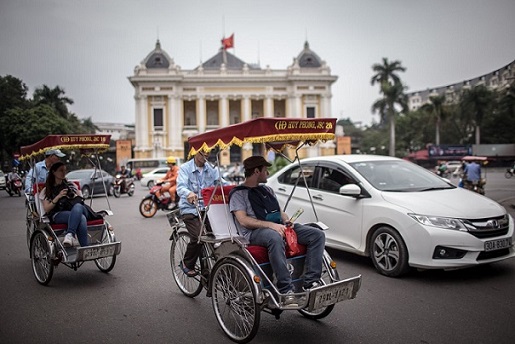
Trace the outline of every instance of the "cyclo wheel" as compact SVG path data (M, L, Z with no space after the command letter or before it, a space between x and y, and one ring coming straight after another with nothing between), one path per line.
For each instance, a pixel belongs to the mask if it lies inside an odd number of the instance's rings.
M95 259L95 263L99 270L105 273L107 273L111 271L114 267L116 262L116 255L112 255L114 256L111 256ZM101 243L104 244L108 243L112 243L116 241L114 234L110 233L110 231L106 228L102 236L102 240Z
M253 339L258 330L260 321L260 308L256 301L257 297L256 292L252 285L251 277L242 264L232 259L227 259L214 266L211 282L212 302L215 315L220 326L227 336L232 340L238 343L246 343Z
M53 275L54 267L51 257L51 252L50 245L46 236L43 232L38 231L34 236L31 245L31 255L32 267L34 275L36 279L39 283L43 285L47 285L50 281Z
M182 262L187 246L191 239L190 235L186 232L182 231L183 232L174 233L173 239L171 244L170 257L170 262L173 276L176 283L182 293L191 298L196 297L202 291L202 286L200 276L188 277L184 272L182 268ZM195 269L200 272L200 264L198 260Z
M37 225L36 224L36 220L32 212L31 206L27 203L26 212L26 232L27 246L30 252L31 248L31 239L35 229Z
M330 263L331 259L326 252L324 255L324 260L322 266L322 272L320 282L324 285L330 284L335 280L340 280L339 275L337 270L330 267ZM305 309L300 309L299 312L307 318L316 320L321 319L329 315L333 311L335 304L324 307L310 311L308 311Z
M151 198L146 198L141 201L139 208L141 215L146 218L150 218L154 216L158 210L158 206L156 202Z

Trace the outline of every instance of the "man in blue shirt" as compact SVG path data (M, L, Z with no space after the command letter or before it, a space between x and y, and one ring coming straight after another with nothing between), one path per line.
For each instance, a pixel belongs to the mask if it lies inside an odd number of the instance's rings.
M46 180L48 172L51 166L55 163L59 161L59 159L66 155L58 149L54 149L45 151L45 159L35 164L34 168L30 169L26 177L25 184L25 193L27 194L32 193L32 186L34 182L39 183L44 183Z
M180 166L179 174L177 180L177 193L179 197L179 207L182 218L191 237L191 240L187 247L181 268L188 277L193 277L197 275L197 271L194 270L196 262L201 252L201 246L198 240L201 230L201 221L195 205L197 203L202 217L205 207L201 194L202 189L213 186L218 183L219 177L219 173L218 169L213 167L207 160L208 154L200 151L190 160ZM210 227L206 217L206 226Z
M478 182L481 178L481 172L480 165L475 161L474 161L470 163L465 167L464 172L466 175L467 181L474 184Z

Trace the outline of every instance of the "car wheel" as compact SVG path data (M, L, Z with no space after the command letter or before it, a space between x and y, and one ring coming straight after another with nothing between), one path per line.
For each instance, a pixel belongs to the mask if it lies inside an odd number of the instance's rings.
M149 190L150 189L154 186L154 181L150 180L152 181L149 181L147 185Z
M82 194L84 199L86 199L90 197L90 188L88 186L84 186L82 189Z
M398 277L408 272L409 271L408 258L408 250L402 238L397 231L390 227L383 226L376 229L370 239L369 253L375 267L381 274L391 277Z

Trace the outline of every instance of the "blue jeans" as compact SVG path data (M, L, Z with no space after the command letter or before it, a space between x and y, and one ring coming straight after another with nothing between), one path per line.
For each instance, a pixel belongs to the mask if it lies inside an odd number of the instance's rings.
M53 222L60 224L67 224L68 226L66 233L70 233L74 234L77 238L81 246L88 246L87 219L87 212L85 208L82 204L75 204L71 211L61 211L56 213L53 218Z
M293 288L291 276L287 266L287 261L285 253L285 242L282 236L277 232L269 228L260 228L252 231L250 238L250 244L254 245L267 247L269 259L277 280L277 287L280 293L285 293ZM305 225L295 224L294 229L297 235L297 239L298 243L305 245L307 249L305 261L304 265L305 269L304 280L304 286L310 285L313 282L320 280L322 267L322 260L325 244L325 234L317 228Z

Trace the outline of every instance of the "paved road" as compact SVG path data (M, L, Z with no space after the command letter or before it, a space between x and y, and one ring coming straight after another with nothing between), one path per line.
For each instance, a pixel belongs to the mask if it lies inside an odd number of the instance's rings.
M122 241L122 252L113 271L108 274L100 273L93 263L86 263L77 272L60 265L48 287L39 286L33 277L25 241L23 199L9 198L5 191L0 192L0 343L224 343L228 341L218 326L211 305L211 300L202 295L194 299L184 297L177 289L170 274L169 259L169 228L163 211L151 219L142 219L136 207L146 191L138 187L135 197L109 198L115 215L111 219L118 238ZM377 274L368 259L330 250L343 278L362 273L363 279L362 289L356 299L337 305L331 315L320 321L313 321L303 318L298 312L285 312L279 321L267 314L263 314L259 331L253 343L513 343L515 339L513 320L515 316L515 259L477 268L453 271L416 271L401 279L392 279ZM486 194L504 200L505 206L515 202L515 180L504 180L491 173ZM103 199L97 197L94 208L102 208Z

